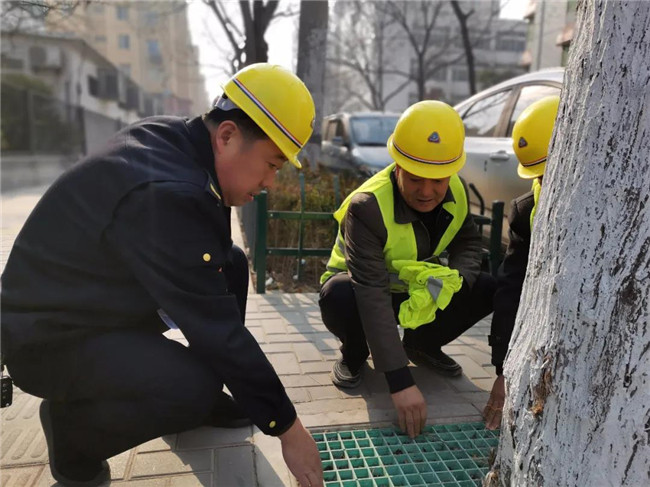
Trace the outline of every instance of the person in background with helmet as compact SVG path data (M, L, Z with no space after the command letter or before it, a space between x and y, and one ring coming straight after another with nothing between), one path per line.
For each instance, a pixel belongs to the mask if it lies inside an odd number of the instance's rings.
M513 149L519 161L518 174L521 178L533 180L532 190L512 201L509 217L509 244L498 274L498 285L494 299L494 311L489 339L492 350L492 363L496 368L497 377L493 385L489 399L483 413L487 429L495 429L500 426L505 395L505 386L503 372L503 364L514 327L521 293L526 274L534 215L539 198L551 138L560 100L559 96L547 96L530 105L520 114L513 127Z
M490 275L481 272L481 238L469 212L467 191L457 173L465 163L463 122L457 112L451 107L439 101L423 101L413 105L402 114L387 144L394 163L372 177L349 195L334 215L339 223L339 233L323 276L319 302L323 320L327 328L341 340L342 357L335 363L331 379L336 386L351 388L360 385L363 367L371 351L375 369L384 373L398 415L400 427L412 437L420 434L427 417L426 403L408 368L409 359L427 366L445 375L455 376L461 373L461 366L440 349L491 312L495 281ZM413 306L407 291L417 284L431 292L423 307ZM445 307L433 297L446 288L451 300ZM413 275L424 276L409 283L404 281L404 269L416 269ZM406 327L402 344L397 327L398 323ZM440 265L442 252L447 253L448 265ZM423 325L421 315L436 317Z
M114 135L103 150L87 157L61 176L44 195L19 233L2 277L2 353L14 381L25 392L44 398L40 410L53 477L63 485L92 486L110 479L107 459L151 439L205 425L232 427L253 423L266 434L280 437L285 461L302 486L323 486L322 468L315 443L301 422L276 373L250 332L244 326L248 277L247 257L231 241L230 208L250 202L257 193L272 186L276 174L287 160L300 168L297 155L311 135L315 111L310 92L295 75L277 66L256 63L239 71L224 85L224 93L206 115L192 119L167 116L145 118ZM162 335L168 326L180 328L189 344L189 348ZM226 384L235 401L222 390Z

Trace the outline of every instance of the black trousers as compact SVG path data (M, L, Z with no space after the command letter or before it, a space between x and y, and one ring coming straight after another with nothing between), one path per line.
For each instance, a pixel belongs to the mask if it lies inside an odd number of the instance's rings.
M492 311L493 296L496 289L496 280L489 274L481 272L471 289L465 283L459 292L455 294L449 306L445 310L436 312L435 326L431 323L412 329L404 329L404 344L415 348L434 351L454 340ZM328 330L338 337L342 342L341 351L344 359L352 371L358 370L369 356L369 351L357 306L355 294L350 277L347 273L339 273L330 278L321 288L319 304L323 321ZM393 311L397 320L400 304L408 298L408 294L392 294Z
M8 366L16 385L29 394L52 400L52 412L57 411L55 430L67 432L63 444L89 458L99 460L106 459L159 436L185 431L200 426L211 413L223 384L207 364L196 356L190 348L152 331L118 330L83 338L74 343L17 354ZM234 247L228 263L223 270L229 285L229 291L236 295L242 318L245 314L249 274L247 258L239 247Z

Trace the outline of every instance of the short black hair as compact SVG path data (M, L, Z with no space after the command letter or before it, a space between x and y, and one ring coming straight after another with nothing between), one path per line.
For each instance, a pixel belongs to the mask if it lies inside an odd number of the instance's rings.
M268 139L268 135L241 109L223 110L219 108L214 108L202 116L204 121L216 127L224 121L232 121L237 125L246 141L253 142L257 140Z

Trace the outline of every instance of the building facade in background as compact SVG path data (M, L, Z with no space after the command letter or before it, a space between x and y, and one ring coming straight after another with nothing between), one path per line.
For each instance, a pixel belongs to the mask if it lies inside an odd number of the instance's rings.
M62 3L52 11L38 3L2 2L0 24L2 29L1 56L1 99L0 136L2 155L1 190L48 183L82 156L100 149L109 137L124 126L144 117L163 114L168 115L193 116L205 112L209 104L198 62L198 49L191 42L188 24L186 3L182 1L142 2L114 2L95 1Z
M521 64L530 71L551 67L565 66L568 58L568 49L574 36L574 32L576 16L577 0L528 0L529 2L525 15L525 19L528 23L528 35L526 49L521 59Z
M52 15L48 17L46 24L48 30L66 36L80 38L116 66L124 79L130 79L151 96L155 113L189 116L201 113L207 109L209 103L204 84L204 78L200 71L197 47L192 44L188 23L186 2L178 0L156 2L119 2L95 1L79 5L71 15Z

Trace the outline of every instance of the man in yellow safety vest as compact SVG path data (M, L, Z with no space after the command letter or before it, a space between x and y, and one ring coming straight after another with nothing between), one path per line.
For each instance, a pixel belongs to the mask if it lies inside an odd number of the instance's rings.
M349 195L334 215L339 223L339 232L321 281L320 306L324 323L342 342L342 357L336 362L332 372L332 382L339 387L356 387L360 382L363 367L371 351L376 370L384 372L399 419L400 427L412 437L420 433L427 416L426 403L407 366L410 359L451 377L462 372L460 365L440 349L491 312L495 281L489 274L481 272L481 239L468 208L467 190L457 173L465 163L463 122L457 112L451 107L439 101L422 101L408 108L400 118L387 144L394 163L372 177ZM405 327L404 338L401 343L397 324Z

